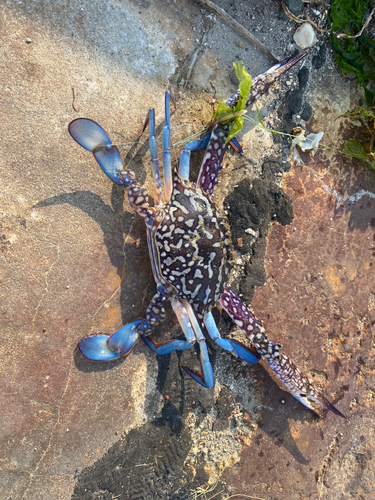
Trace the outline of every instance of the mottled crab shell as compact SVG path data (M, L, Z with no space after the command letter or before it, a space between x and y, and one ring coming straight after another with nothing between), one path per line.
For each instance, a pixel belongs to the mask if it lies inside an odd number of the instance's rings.
M186 299L193 307L200 320L212 308L223 293L231 267L231 243L229 229L225 220L218 211L210 197L194 184L179 177L176 172L174 179L173 189L170 201L164 208L164 216L156 231L156 240L160 258L160 267L163 278L176 289L179 298Z

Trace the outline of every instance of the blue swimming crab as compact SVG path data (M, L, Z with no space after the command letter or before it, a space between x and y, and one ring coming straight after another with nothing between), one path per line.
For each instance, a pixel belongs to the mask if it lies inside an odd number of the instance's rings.
M82 338L78 345L83 356L93 361L111 361L128 354L141 337L156 354L165 355L174 351L190 349L197 341L200 349L200 373L180 364L181 368L197 382L206 388L213 388L215 381L202 328L222 348L232 352L245 361L254 364L263 357L293 396L309 409L315 412L314 401L338 415L343 416L309 380L285 354L280 351L281 345L268 339L261 323L228 284L232 256L230 232L225 218L219 212L211 198L224 155L230 143L239 151L241 147L233 136L229 142L230 120L214 122L204 137L191 142L183 149L177 171L172 171L170 148L170 106L176 104L170 91L165 92L165 123L163 131L163 184L161 178L155 135L155 113L153 108L148 111L144 129L148 126L154 194L154 206L149 206L147 190L138 183L134 172L124 167L119 150L102 127L90 119L79 118L70 122L69 131L73 139L86 150L91 151L100 166L113 182L127 189L129 203L145 221L149 253L153 274L156 284L156 292L147 309L144 318L130 322L111 335L92 335ZM279 62L265 73L253 79L251 89L246 101L246 107L267 90L273 81L299 61L305 54ZM253 349L235 340L222 338L215 323L211 310L217 303L225 310L250 341ZM165 304L170 301L186 340L174 339L156 343L151 337L154 327L165 319ZM189 182L190 151L206 149L196 184ZM241 97L239 90L225 102L232 109Z

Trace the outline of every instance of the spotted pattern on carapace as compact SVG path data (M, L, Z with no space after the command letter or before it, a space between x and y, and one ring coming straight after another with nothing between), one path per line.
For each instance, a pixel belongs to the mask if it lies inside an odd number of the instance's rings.
M203 191L188 181L182 179L175 173L171 201L165 206L163 217L156 231L156 240L160 257L161 272L163 276L177 291L179 297L188 300L195 310L200 320L213 307L224 291L230 269L231 245L229 230L224 219L217 210L215 205Z

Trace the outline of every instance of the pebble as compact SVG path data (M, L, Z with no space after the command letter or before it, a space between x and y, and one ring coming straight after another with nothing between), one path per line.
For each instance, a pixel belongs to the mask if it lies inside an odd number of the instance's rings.
M26 38L25 42L26 44L30 44L32 42L30 38Z
M293 36L294 41L301 49L305 49L313 46L317 41L314 29L312 27L309 23L304 23L298 28Z

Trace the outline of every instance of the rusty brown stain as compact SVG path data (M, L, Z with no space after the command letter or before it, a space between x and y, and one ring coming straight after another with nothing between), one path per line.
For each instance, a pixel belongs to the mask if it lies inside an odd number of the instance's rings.
M345 288L338 271L335 265L332 265L322 270L323 273L332 292L335 296L339 296L344 292Z

